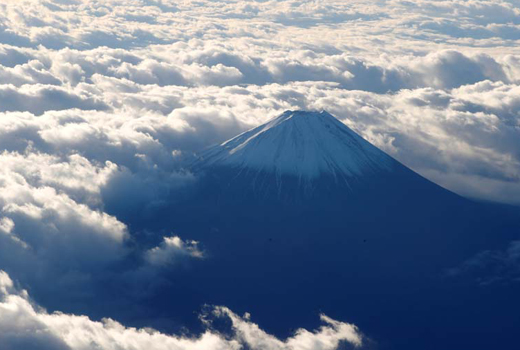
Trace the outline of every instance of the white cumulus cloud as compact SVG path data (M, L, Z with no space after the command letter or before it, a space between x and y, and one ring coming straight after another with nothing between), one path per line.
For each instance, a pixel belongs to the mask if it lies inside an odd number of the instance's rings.
M283 341L265 332L250 320L248 315L241 317L224 307L216 307L205 320L209 328L198 337L190 337L165 334L149 328L139 329L125 326L112 319L104 319L100 321L94 321L85 316L79 316L57 312L49 313L31 301L27 292L16 288L10 276L5 271L0 271L0 341L4 350L29 349L105 350L136 350L144 348L154 350L168 349L203 350L237 350L244 349L259 350L268 348L275 350L334 350L342 343L347 343L357 347L361 346L363 338L356 326L334 320L326 316L321 316L324 325L316 331L310 331L303 329L297 330L294 335ZM231 322L230 335L226 336L211 329L211 317L228 318Z

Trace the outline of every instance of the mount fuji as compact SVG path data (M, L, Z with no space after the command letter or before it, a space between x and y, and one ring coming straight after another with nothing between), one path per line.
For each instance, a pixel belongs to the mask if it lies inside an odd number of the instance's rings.
M207 151L203 155L203 166L209 166L213 165L230 167L274 174L279 177L286 175L293 176L301 180L311 181L324 173L347 182L349 178L361 176L365 173L372 173L390 170L394 163L392 159L356 134L333 116L326 112L287 111L272 121L246 132Z
M334 202L338 208L366 203L372 206L401 204L407 206L428 197L427 206L435 206L439 201L452 203L466 200L426 180L365 140L327 112L288 111L264 124L202 152L190 169L202 179L202 197L217 199L222 203L232 201L240 205L261 204L273 208L285 204L291 204L293 208L310 204L314 211L320 202L330 208ZM198 203L205 202L199 196Z
M263 328L281 337L300 327L314 328L319 313L358 325L374 343L368 342L375 349L486 349L494 347L494 339L510 339L504 343L515 344L514 333L503 329L502 324L518 324L520 316L510 304L517 289L480 289L467 277L449 279L445 272L481 252L499 249L512 240L519 228L517 208L474 202L459 196L427 180L372 145L327 112L288 111L271 121L202 152L189 166L199 181L189 191L170 200L175 204L157 211L155 221L143 224L147 229L168 230L186 239L199 241L207 257L185 268L167 272L171 287L163 289L154 300L160 313L179 316L179 325L192 317L191 327L199 324L192 312L207 304L225 305L238 312L250 312ZM487 334L484 338L473 338L474 333Z

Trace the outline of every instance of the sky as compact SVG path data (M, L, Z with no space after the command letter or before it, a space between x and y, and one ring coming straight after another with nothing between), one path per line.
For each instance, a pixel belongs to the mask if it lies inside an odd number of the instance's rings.
M480 200L520 205L520 4L513 0L219 0L127 0L0 0L0 270L0 338L11 350L37 343L40 349L92 349L97 345L105 349L171 348L186 349L236 349L245 344L251 348L294 349L332 349L341 341L358 344L362 336L356 326L322 316L323 328L299 331L291 338L281 340L267 334L246 316L238 316L224 306L211 311L212 317L228 317L232 322L233 336L226 339L210 328L198 339L127 327L112 320L92 320L86 316L47 312L31 294L67 290L71 293L94 293L86 289L108 267L138 253L141 262L123 278L130 280L151 279L162 266L205 258L198 244L172 234L155 247L137 252L131 245L133 230L120 218L137 213L149 213L165 204L168 195L194 181L193 176L182 168L182 158L261 124L289 109L326 110L367 140L423 176L458 194Z

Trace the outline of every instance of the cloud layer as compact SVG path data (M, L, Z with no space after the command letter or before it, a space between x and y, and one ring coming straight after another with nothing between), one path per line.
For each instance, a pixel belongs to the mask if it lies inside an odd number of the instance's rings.
M1 130L8 146L22 152L29 142L40 152L79 152L88 159L135 162L136 155L161 162L158 166L171 167L171 152L197 151L264 121L288 108L325 109L331 111L365 137L418 172L450 189L467 196L510 203L520 203L518 136L518 86L520 79L520 36L519 9L513 1L381 1L196 1L45 1L3 2L0 37L0 110L10 122L10 129Z
M27 291L17 289L8 274L0 270L0 341L4 350L26 349L46 349L91 350L95 349L112 350L136 350L144 348L154 350L166 349L205 350L234 350L245 349L258 350L262 349L285 350L333 350L343 343L358 347L362 345L362 336L355 326L333 320L324 315L320 316L324 326L313 332L302 329L297 330L293 336L282 340L270 335L251 322L248 315L241 317L224 307L216 307L203 319L208 329L198 337L187 337L163 334L152 329L139 329L127 327L111 319L104 319L100 321L93 321L85 316L70 315L57 312L49 313L29 300ZM211 326L212 320L223 317L231 322L228 335L213 330Z
M195 1L153 0L4 0L0 2L0 266L40 299L67 290L71 299L87 305L108 281L131 285L130 281L155 281L150 290L162 282L159 277L161 269L176 269L205 257L204 243L188 242L173 233L141 232L130 225L129 219L138 214L152 220L155 212L196 180L183 167L183 160L189 155L264 122L288 109L326 109L362 136L419 173L449 189L469 197L520 205L520 8L516 0L421 0L417 1L339 0L199 0ZM112 321L96 322L82 316L48 313L31 303L25 293L12 287L11 278L0 273L1 294L0 329L13 349L26 346L34 340L42 348L88 349L87 340L104 348L131 349L130 338L142 347L161 348L160 342L180 348L233 349L245 344L253 348L306 349L332 349L340 338L356 344L353 327L325 318L326 326L316 333L302 331L285 342L269 336L245 318L240 318L226 309L218 309L235 324L235 336L230 340L210 332L199 339L186 339L125 327ZM489 253L508 266L517 256L514 243L506 253ZM141 247L137 235L148 235L156 238ZM128 299L151 292L129 290ZM34 339L22 336L37 331Z

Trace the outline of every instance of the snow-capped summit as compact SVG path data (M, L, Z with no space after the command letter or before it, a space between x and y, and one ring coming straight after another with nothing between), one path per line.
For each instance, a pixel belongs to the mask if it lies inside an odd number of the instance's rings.
M211 166L225 166L240 169L246 169L260 172L273 173L277 175L292 175L302 179L310 180L324 174L347 178L389 169L394 165L394 160L358 135L330 114L326 112L286 111L281 115L262 125L241 134L227 141L208 150L202 154L201 162L204 167Z

